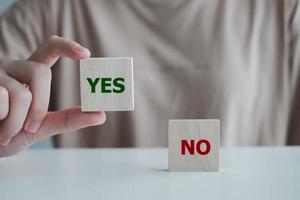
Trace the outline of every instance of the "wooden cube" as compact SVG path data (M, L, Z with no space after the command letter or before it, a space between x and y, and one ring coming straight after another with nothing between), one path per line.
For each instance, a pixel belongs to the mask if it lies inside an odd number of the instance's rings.
M219 171L219 158L220 136L220 121L215 119L205 119L201 120L195 119L190 120L169 120L169 171Z
M81 96L81 111L129 111L134 110L134 98L133 75L133 59L126 57L117 57L113 58L92 58L84 59L80 60L80 74Z

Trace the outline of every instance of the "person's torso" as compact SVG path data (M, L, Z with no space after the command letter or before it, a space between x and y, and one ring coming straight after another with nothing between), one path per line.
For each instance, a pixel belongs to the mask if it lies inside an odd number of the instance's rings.
M135 111L131 112L107 112L107 122L102 126L90 128L79 131L87 134L65 135L58 140L60 146L111 146L119 147L132 146L167 146L168 119L191 119L214 118L221 119L221 144L226 146L235 145L263 145L285 144L287 135L291 98L293 92L290 88L291 80L287 64L284 17L280 3L272 1L237 1L165 0L161 1L147 0L131 0L69 1L57 1L60 19L52 32L75 40L92 50L92 57L130 56L134 58ZM54 70L53 101L53 108L58 109L80 103L79 78L77 63L64 58Z

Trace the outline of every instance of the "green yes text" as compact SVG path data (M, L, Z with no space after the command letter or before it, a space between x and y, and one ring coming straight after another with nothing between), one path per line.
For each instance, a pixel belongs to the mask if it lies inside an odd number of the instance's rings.
M89 78L89 77L85 79L88 81L90 88L91 93L101 92L102 93L121 93L125 91L125 79L120 77L114 78L114 79L109 77L97 78Z

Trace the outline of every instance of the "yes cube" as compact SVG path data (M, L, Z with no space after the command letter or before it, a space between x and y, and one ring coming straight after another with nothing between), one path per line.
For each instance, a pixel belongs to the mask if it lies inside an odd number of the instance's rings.
M118 57L114 58L94 58L84 59L80 60L80 74L81 96L81 111L129 111L134 110L134 100L133 77L133 59L125 57Z
M197 119L193 120L169 120L169 171L219 171L219 158L220 136L220 121L213 119L208 119L200 120Z

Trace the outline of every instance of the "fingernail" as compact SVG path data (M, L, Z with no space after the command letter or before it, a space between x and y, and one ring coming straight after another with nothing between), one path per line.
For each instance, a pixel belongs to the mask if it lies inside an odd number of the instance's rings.
M74 48L74 50L82 52L83 51L88 51L88 49L79 45L75 45Z
M27 131L33 133L37 132L39 128L41 123L38 121L34 121L32 122L28 125L26 132Z
M74 48L75 50L76 51L82 55L82 54L86 55L83 57L89 57L91 53L90 52L87 48L81 47L76 47Z
M11 141L8 139L0 139L0 144L3 146L9 145L7 144Z

